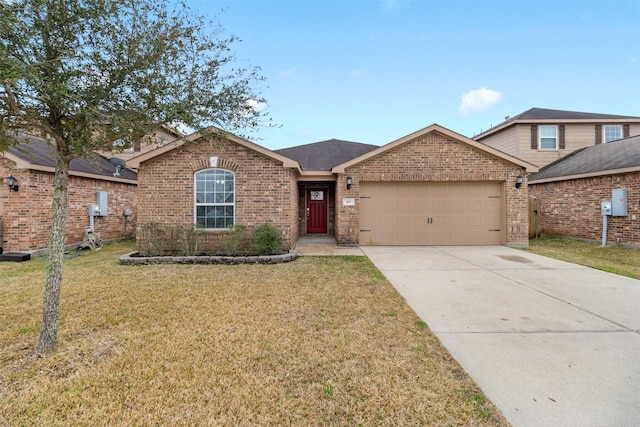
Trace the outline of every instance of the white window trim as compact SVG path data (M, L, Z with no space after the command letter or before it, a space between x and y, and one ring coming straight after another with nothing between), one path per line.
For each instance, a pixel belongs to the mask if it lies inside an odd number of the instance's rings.
M556 125L539 125L538 128L538 150L551 151L555 151L559 150L559 127ZM542 145L542 138L543 140L542 129L546 127L551 128L551 127L555 128L555 144L554 148L543 148Z
M223 168L209 168L207 169L201 169L194 173L193 178L194 187L193 188L193 221L194 225L198 230L211 231L228 231L228 228L199 228L197 225L197 206L233 206L233 225L237 224L236 223L236 176L234 172ZM233 203L197 203L197 174L211 170L217 170L226 172L231 174L234 180L233 193Z
M611 124L607 125L606 124L602 125L602 142L605 143L612 142L617 140L623 138L623 129L622 125L615 125ZM614 127L618 128L619 138L608 141L607 142L606 133L607 128L612 128L610 127Z

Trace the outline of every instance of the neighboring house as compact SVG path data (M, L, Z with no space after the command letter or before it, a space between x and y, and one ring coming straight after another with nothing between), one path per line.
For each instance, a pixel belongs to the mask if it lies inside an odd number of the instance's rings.
M608 216L607 221L607 241L637 246L640 245L640 136L634 136L620 140L577 150L562 159L543 168L537 173L529 175L529 195L539 200L538 218L542 235L567 237L591 240L602 240L603 220L601 212L601 201L612 201L612 189L627 189L627 216Z
M541 167L553 162L580 148L592 146L635 135L640 135L640 117L636 117L533 108L511 118L506 117L504 122L472 138L477 141Z
M0 174L2 181L0 188L0 246L4 251L38 253L43 252L48 245L52 215L54 164L54 148L51 142L42 138L21 133L17 138L21 143L12 147L0 156ZM107 215L93 216L94 230L104 240L116 240L132 235L136 225L136 204L135 199L136 173L126 168L118 168L106 158L97 154L92 156L79 158L72 161L70 165L66 245L76 245L81 244L85 236L85 229L90 226L89 205L97 204L97 191L107 207ZM10 191L5 178L10 176L16 178L18 187L16 191ZM125 217L125 209L129 215Z
M185 136L173 128L166 126L162 126L161 129L146 137L132 146L119 149L117 147L118 143L114 144L114 150L110 151L97 151L97 153L108 158L117 158L126 162L128 159L154 149L183 136Z
M339 245L486 245L501 244L525 247L528 243L528 226L526 176L529 171L538 171L535 166L435 124L381 147L336 140L273 151L233 135L219 136L214 132L205 137L196 133L130 159L128 165L138 169L138 245L144 247L146 236L141 232L146 224L195 226L208 232L198 249L211 252L217 250L230 225L239 224L252 228L268 221L282 232L284 248L292 248L299 236L307 234L332 234Z

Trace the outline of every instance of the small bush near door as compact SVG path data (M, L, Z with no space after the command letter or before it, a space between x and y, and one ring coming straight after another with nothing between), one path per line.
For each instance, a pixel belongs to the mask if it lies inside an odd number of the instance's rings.
M255 249L258 255L270 255L279 254L281 251L281 247L282 237L280 231L268 222L254 229L255 245Z

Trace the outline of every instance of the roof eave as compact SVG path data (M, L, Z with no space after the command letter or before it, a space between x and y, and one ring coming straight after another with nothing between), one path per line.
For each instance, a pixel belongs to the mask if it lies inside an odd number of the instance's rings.
M529 180L527 184L532 185L553 182L572 180L596 177L609 175L613 175L637 172L640 172L640 165L636 166L624 168L603 170L578 174L545 178L533 180Z
M344 173L345 169L405 143L411 140L433 131L438 132L446 136L471 146L479 150L487 153L520 166L530 172L538 172L537 166L493 148L462 135L436 124L431 125L408 135L349 161L336 166L332 170L333 173Z
M331 171L323 171L305 170L301 170L297 179L299 181L314 181L331 182L335 182L337 178L335 174Z
M69 170L69 175L72 176L94 179L98 180L116 182L137 185L137 180L123 178L114 176L97 174L73 170ZM29 163L21 159L16 164L16 169L29 170L33 170L55 174L55 167L48 166Z
M232 141L275 160L282 162L283 167L297 170L301 172L302 170L298 162L288 157L281 155L259 145L244 139L215 127L209 127L206 132L197 132L182 138L175 140L155 149L131 158L126 162L128 167L137 168L144 162L176 149L189 142L193 142L201 138L217 133L222 134L227 138Z
M607 123L605 124L614 123L640 123L640 119L627 118L625 119L617 118L619 119L611 119L603 118L601 119L513 119L498 125L497 126L479 134L473 137L474 140L480 140L500 131L517 124L586 124Z

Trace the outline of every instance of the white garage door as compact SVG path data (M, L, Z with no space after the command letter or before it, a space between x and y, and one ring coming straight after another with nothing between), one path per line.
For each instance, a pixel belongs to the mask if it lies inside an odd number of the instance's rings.
M362 182L360 186L361 205L360 230L360 244L365 245L489 245L500 244L504 229L503 210L502 183L498 182Z

